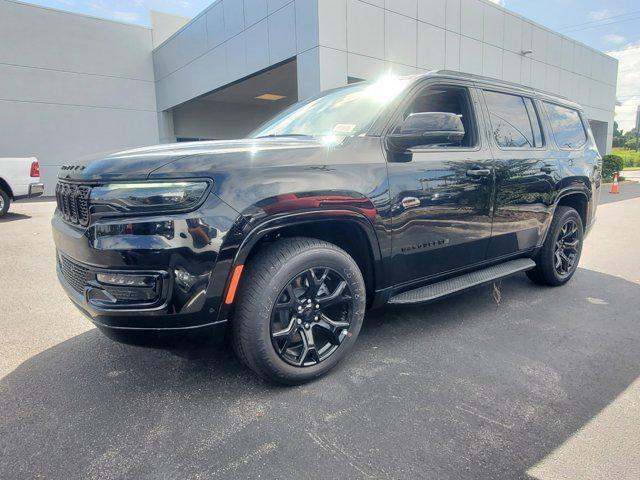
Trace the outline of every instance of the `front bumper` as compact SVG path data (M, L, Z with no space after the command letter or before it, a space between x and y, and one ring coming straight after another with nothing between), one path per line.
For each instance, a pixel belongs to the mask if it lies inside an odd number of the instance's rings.
M86 228L69 224L56 212L52 220L58 278L69 297L88 318L101 329L125 331L168 331L187 330L205 327L224 327L227 319L219 316L220 306L232 260L220 252L225 240L235 228L237 213L212 194L199 210L185 214L165 216L161 218L141 217L93 222Z

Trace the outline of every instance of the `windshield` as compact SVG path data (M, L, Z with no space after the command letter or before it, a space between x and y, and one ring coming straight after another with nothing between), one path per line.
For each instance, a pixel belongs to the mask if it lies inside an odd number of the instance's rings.
M330 135L353 136L365 133L371 126L386 105L390 103L409 83L408 79L389 77L373 83L364 82L330 91L313 98L293 105L263 125L250 136L254 138L269 136L304 135L309 136L326 136Z

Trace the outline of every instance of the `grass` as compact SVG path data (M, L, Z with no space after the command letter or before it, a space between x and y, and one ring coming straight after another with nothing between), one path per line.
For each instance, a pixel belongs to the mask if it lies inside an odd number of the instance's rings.
M624 169L640 169L640 151L624 149L625 148L613 148L612 154L620 156L624 162Z

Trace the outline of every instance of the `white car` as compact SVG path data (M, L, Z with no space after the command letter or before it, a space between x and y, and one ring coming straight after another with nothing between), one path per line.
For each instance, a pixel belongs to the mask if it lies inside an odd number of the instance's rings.
M0 158L0 217L4 216L8 211L11 201L14 201L41 196L44 191L44 184L40 182L40 177L39 164L37 158L33 157L27 157L25 158Z

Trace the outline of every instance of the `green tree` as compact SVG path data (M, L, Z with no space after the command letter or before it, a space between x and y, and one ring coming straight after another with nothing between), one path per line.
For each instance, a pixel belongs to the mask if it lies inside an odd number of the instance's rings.
M626 142L625 136L624 132L620 129L618 123L614 121L613 140L613 147L624 147Z
M618 123L615 120L614 122L614 129L613 133L614 137L621 137L625 134L624 133L619 127Z

